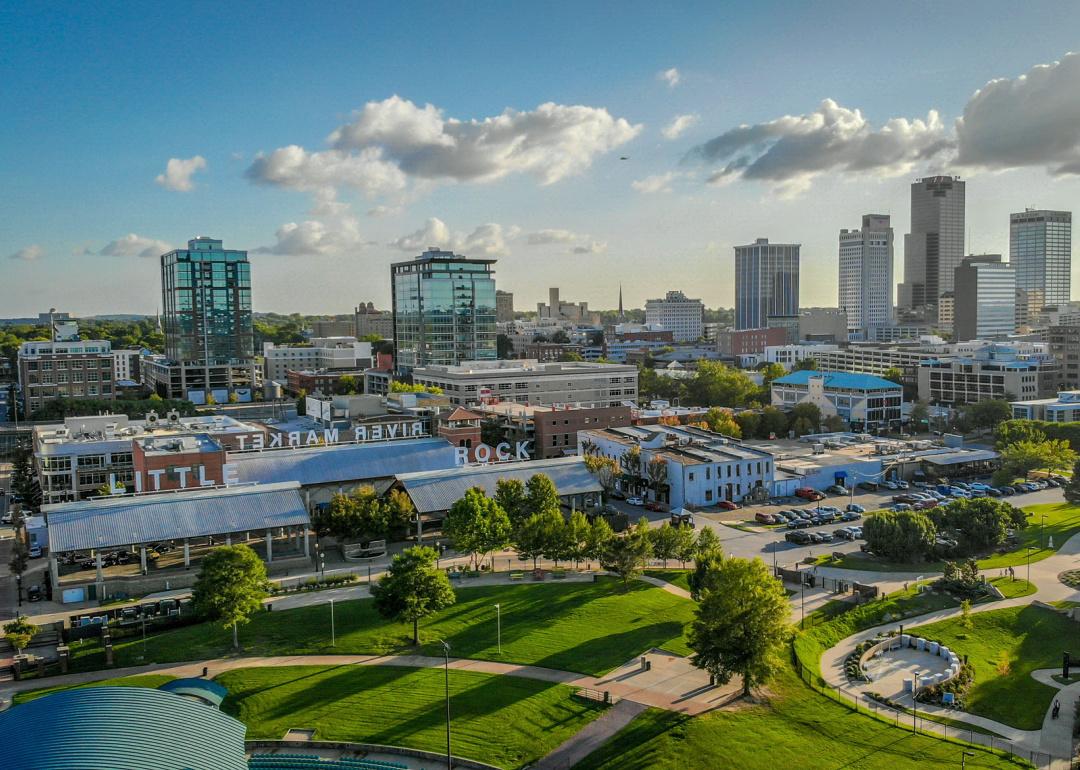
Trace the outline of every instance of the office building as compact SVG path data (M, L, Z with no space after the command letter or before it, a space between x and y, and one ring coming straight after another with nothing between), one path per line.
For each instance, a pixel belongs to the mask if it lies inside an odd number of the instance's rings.
M246 250L223 249L222 240L201 236L189 241L186 249L173 250L161 256L163 323L166 343L164 356L144 359L146 380L163 398L186 398L196 403L250 401L254 390L261 386L261 375L254 358L250 267Z
M844 342L848 340L850 323L846 311L842 308L807 308L801 310L798 316L798 336L796 341L813 342L832 344Z
M951 356L927 360L920 363L917 370L918 398L935 404L955 406L991 399L1030 400L1050 397L1055 393L1058 380L1058 367L1050 356L1019 356L1015 349L1007 346L991 345L970 356Z
M453 366L465 361L496 360L496 301L493 259L474 259L431 248L412 261L391 264L392 296L396 371L406 376L415 368L434 365Z
M359 339L374 335L387 340L393 339L393 313L389 311L381 311L376 309L372 302L358 304L355 310L355 317L354 330L350 333Z
M936 305L941 294L954 288L955 271L964 256L965 232L965 182L954 176L934 176L916 180L911 186L911 232L904 237L904 280L898 288L899 305L908 310L918 311Z
M856 430L871 430L900 426L902 403L902 385L873 375L844 372L831 373L807 370L799 370L774 380L771 384L771 404L787 411L798 404L810 403L819 407L823 416L838 416Z
M703 329L704 306L701 300L687 298L682 291L668 291L663 299L650 299L646 301L646 324L659 326L666 330L671 331L675 342L694 342L702 337Z
M868 214L862 217L862 227L857 230L841 230L839 237L839 309L846 314L848 332L865 340L867 327L887 325L893 323L893 232L888 215Z
M114 364L110 342L99 340L45 341L24 342L19 347L17 363L24 415L29 418L38 409L57 398L78 398L111 401L115 399Z
M1080 422L1080 391L1076 390L1059 391L1056 396L1049 398L1010 402L1014 419L1022 419L1053 422Z
M413 379L416 384L439 387L453 404L464 406L485 402L508 401L517 403L546 405L565 404L600 407L617 406L637 398L638 368L632 365L583 362L561 362L543 363L528 359L463 362L459 365L435 364L413 370Z
M1047 334L1050 353L1057 362L1059 368L1057 390L1067 390L1080 388L1080 323L1066 325L1056 325L1049 328Z
M767 238L759 238L753 244L735 247L735 329L767 328L769 316L797 316L799 312L800 244L770 244Z
M772 327L759 329L727 330L719 332L716 348L722 358L737 358L741 356L763 353L768 347L782 345L786 343L788 335L785 328Z
M298 345L279 345L269 342L263 343L263 375L265 380L285 384L290 371L332 371L365 369L372 366L372 347L370 342L360 342L355 337L312 338L309 343Z
M937 329L942 332L951 334L955 327L955 293L952 291L946 291L939 297L937 311Z
M1040 311L1044 306L1065 304L1071 300L1071 212L1063 211L1037 210L1028 208L1023 213L1010 213L1010 263L1015 267L1017 288L1026 293L1026 306L1029 311Z
M320 338L333 337L349 337L354 336L355 326L353 319L350 318L345 320L332 318L313 320L311 326L311 336Z
M561 301L559 288L549 288L549 303L537 303L537 310L538 319L547 319L573 321L578 323L587 321L589 314L586 302L577 303ZM511 316L509 320L513 321L512 312L512 295L510 295L511 309Z
M549 406L529 405L510 402L500 402L476 405L472 408L485 420L494 422L501 432L504 440L516 445L517 441L530 441L532 457L536 459L546 459L578 453L578 431L583 430L630 426L633 421L632 409L626 405L606 407Z
M140 363L142 356L142 350L136 349L117 350L111 350L114 364L114 382L126 381L137 383L141 382L141 370Z
M496 290L496 310L497 322L502 323L514 322L514 296L512 292L500 290Z
M955 270L954 307L954 336L959 341L978 339L998 339L1014 334L1016 321L1016 272L1011 264L1002 262L1001 255L981 255L966 257Z

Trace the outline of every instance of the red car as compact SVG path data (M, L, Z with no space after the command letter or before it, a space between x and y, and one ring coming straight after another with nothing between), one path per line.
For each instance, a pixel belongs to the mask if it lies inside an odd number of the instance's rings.
M644 506L646 510L658 512L668 512L668 506L664 503L656 501L647 501Z
M721 501L718 503L718 507L724 510L735 510L739 509L738 504L730 501Z
M776 515L766 512L759 512L755 514L755 520L760 523L767 524L773 524L777 523Z

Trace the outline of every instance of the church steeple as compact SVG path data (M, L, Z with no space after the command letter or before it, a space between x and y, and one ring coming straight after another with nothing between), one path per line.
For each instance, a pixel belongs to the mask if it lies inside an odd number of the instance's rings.
M624 322L625 319L624 316L623 299L622 286L620 282L619 289L618 312L618 318L620 323Z

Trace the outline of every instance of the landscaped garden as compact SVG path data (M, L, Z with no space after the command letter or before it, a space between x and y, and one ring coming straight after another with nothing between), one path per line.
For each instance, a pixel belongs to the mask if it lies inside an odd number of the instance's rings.
M1030 605L971 614L966 621L959 617L910 629L910 633L943 643L961 656L967 656L975 671L974 683L963 698L965 710L1020 729L1031 730L1040 728L1056 690L1035 680L1031 675L1033 670L1060 667L1063 649L1076 648L1080 634L1077 625L1058 612Z
M444 677L442 669L421 669L390 666L292 666L286 667L239 669L224 673L215 680L230 691L222 708L248 726L247 739L280 739L290 728L315 729L315 740L336 740L405 746L437 752L446 751ZM516 677L461 671L449 672L453 754L508 768L517 768L541 758L602 713L602 706L576 698L567 686Z
M260 612L240 629L239 637L243 655L262 656L286 654L443 654L435 640L444 639L450 643L452 656L528 664L595 675L609 671L649 648L662 648L681 655L689 654L683 631L693 615L694 603L638 581L625 587L617 580L602 577L591 583L552 583L466 588L458 589L456 603L421 623L421 648L411 645L411 624L382 619L369 599L335 602L336 646L330 647L330 606L323 604L283 611ZM140 636L121 639L114 647L116 666L134 665L140 662L174 662L215 658L233 653L231 631L218 624L201 623L147 637L145 661L139 661L143 648ZM97 641L71 646L76 670L104 668L103 653ZM495 603L501 606L502 656L499 652Z

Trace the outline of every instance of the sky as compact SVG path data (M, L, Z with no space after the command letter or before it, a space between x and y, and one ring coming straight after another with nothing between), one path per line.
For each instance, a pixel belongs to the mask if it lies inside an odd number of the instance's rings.
M714 307L733 305L733 247L759 238L802 244L802 305L836 305L838 230L858 226L862 213L890 213L896 236L895 279L901 280L911 180L928 174L955 173L967 180L968 252L1008 254L1008 213L1030 207L1075 210L1080 199L1080 54L1080 4L1065 2L726 2L220 3L28 3L0 0L0 317L35 315L52 307L75 314L154 313L160 306L159 254L204 234L250 252L256 311L345 314L361 301L389 306L389 266L434 245L471 256L496 258L497 287L514 292L517 309L534 308L552 285L595 308L615 308L621 283L627 307L677 289Z

